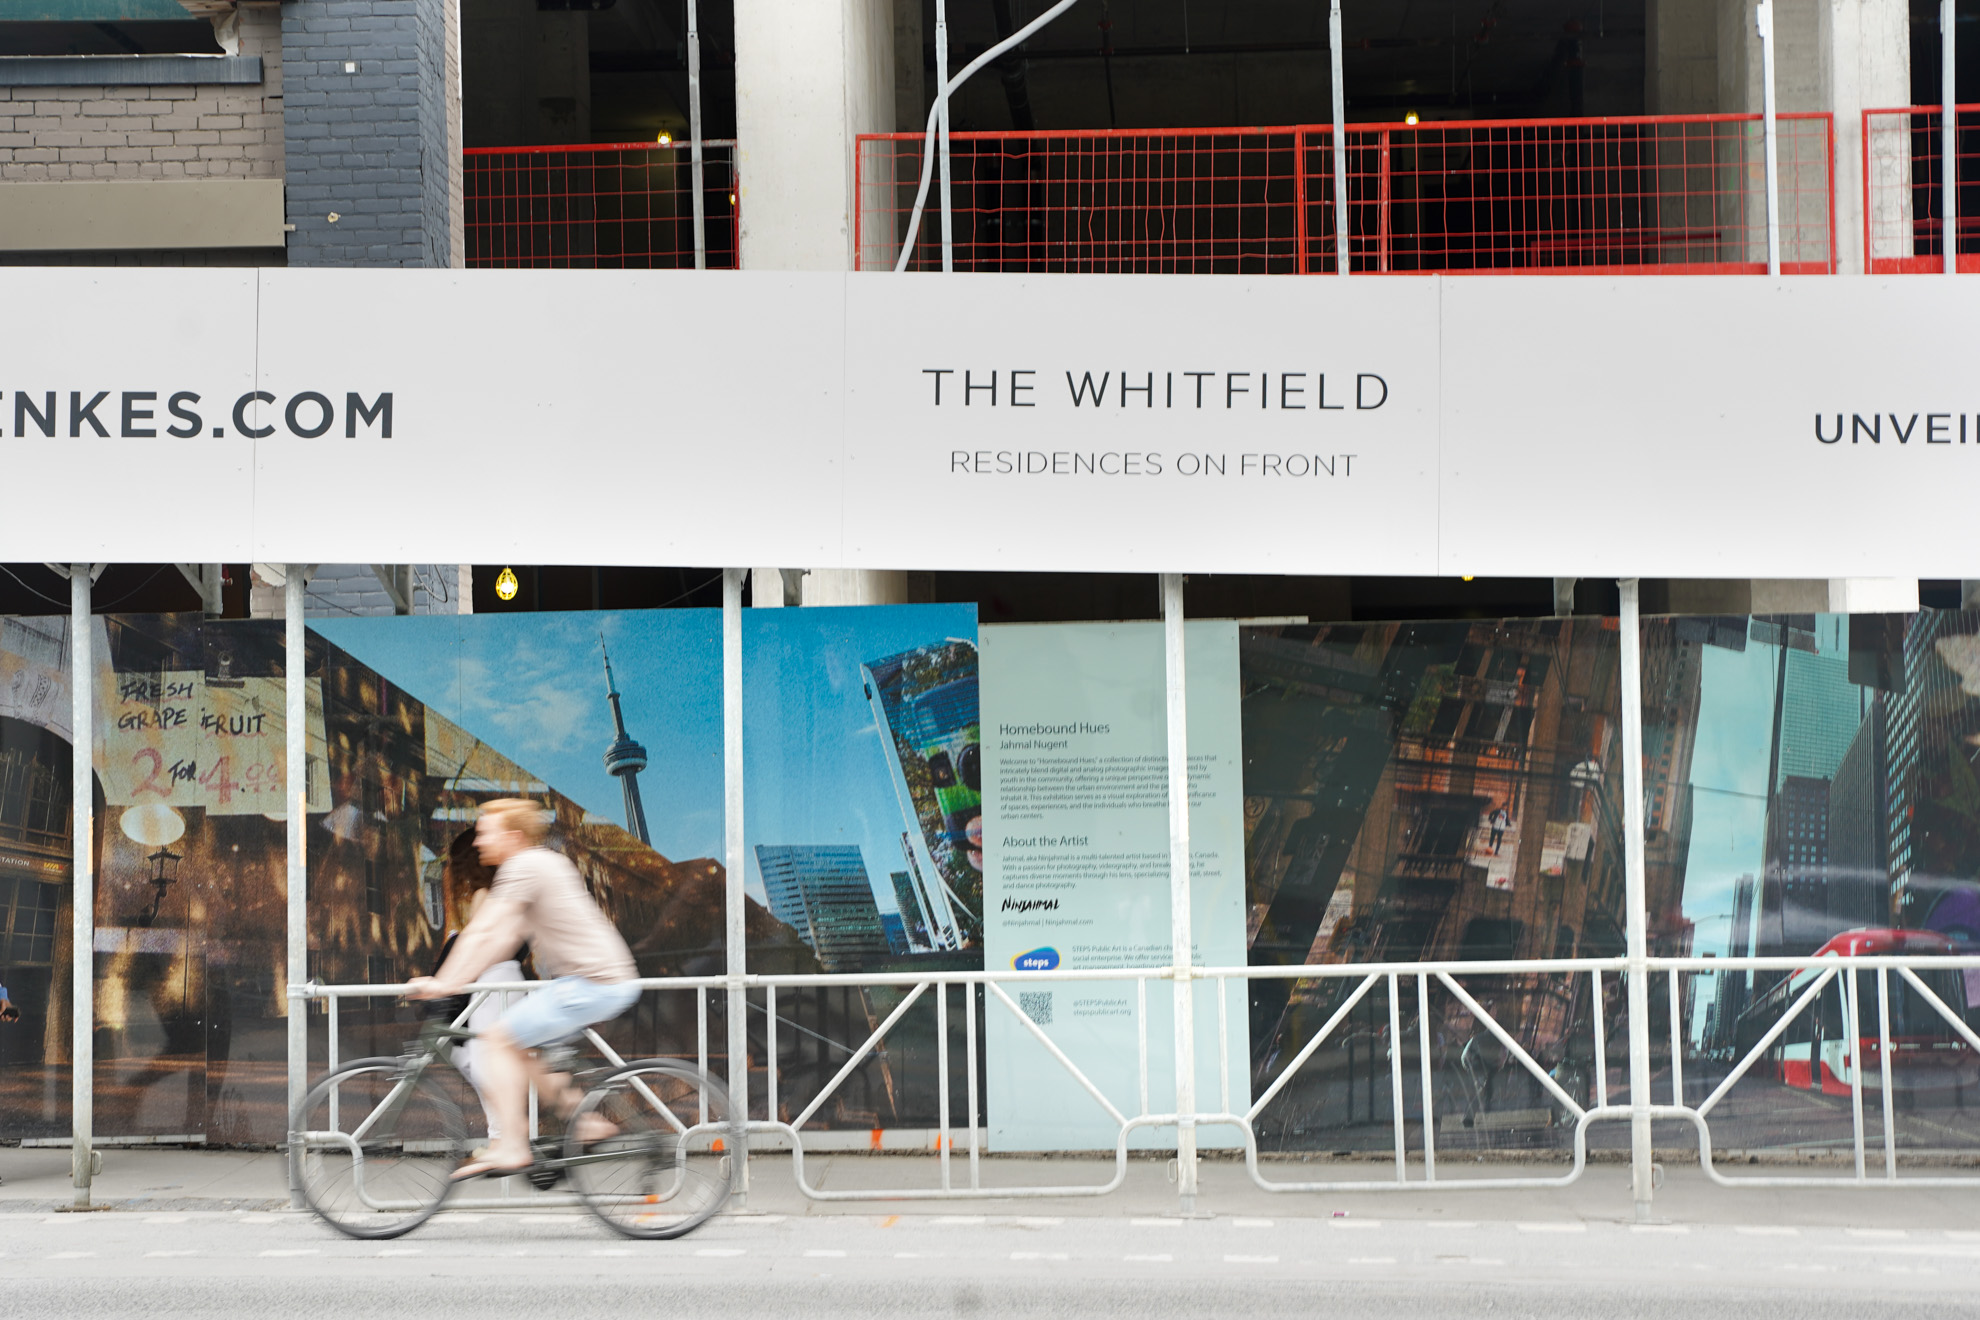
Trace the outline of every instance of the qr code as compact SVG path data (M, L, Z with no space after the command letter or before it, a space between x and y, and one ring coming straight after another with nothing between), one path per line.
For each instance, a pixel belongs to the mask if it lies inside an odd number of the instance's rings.
M1021 991L1018 997L1020 1010L1035 1023L1039 1025L1049 1025L1053 1023L1053 993L1049 991Z

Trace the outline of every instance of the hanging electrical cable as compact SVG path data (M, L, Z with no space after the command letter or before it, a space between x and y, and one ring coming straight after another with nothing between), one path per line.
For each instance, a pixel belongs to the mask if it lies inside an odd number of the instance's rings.
M1060 0L1012 35L990 47L938 87L934 104L930 110L925 134L920 179L901 252L894 268L897 274L908 269L917 243L930 189L940 121L945 117L948 101L955 91L972 76L1077 4L1080 0Z

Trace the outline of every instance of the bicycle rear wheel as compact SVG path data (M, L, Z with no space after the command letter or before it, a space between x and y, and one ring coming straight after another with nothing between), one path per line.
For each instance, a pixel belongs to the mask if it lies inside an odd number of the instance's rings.
M726 1147L728 1112L725 1085L693 1067L664 1059L632 1062L608 1074L587 1093L571 1120L566 1145L567 1171L572 1185L595 1214L623 1236L645 1239L679 1238L721 1210L730 1193ZM585 1144L578 1135L602 1119L617 1129L614 1135Z
M356 1061L321 1079L303 1100L292 1127L301 1137L296 1157L304 1199L325 1222L350 1237L365 1239L393 1238L406 1233L430 1217L452 1191L451 1173L463 1162L468 1145L462 1112L442 1083L437 1062L413 1069L401 1058L371 1058Z

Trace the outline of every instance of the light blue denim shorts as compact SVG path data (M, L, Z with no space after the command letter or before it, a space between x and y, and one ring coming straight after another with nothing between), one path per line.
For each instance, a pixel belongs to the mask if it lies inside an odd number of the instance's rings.
M500 1024L514 1042L523 1049L535 1048L572 1038L588 1026L615 1018L632 1006L640 995L636 982L605 983L578 976L564 976L528 995L501 1015Z

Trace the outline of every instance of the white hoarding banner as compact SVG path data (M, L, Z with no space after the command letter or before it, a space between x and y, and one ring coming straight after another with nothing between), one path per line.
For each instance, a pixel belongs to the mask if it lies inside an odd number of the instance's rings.
M1168 966L1172 961L1164 647L1161 624L985 626L979 635L984 761L984 964L1026 1015L1127 1115L1139 1111L1139 1025L1149 1041L1147 1087L1152 1112L1174 1112L1173 981L1150 981L1142 1024L1134 982L1025 982L1041 970ZM1245 962L1243 779L1237 625L1208 621L1187 625L1186 646L1190 780L1192 964L1241 967ZM1114 1149L1118 1127L1008 1009L994 1002L987 1007L987 1101L991 1146L997 1150ZM1230 1043L1222 1068L1238 1111L1249 1106L1248 1003L1244 994L1229 995L1225 1033L1219 1033L1215 993L1199 986L1195 1003L1199 1110L1220 1108L1219 1035ZM1136 1130L1131 1145L1174 1147L1175 1130ZM1206 1127L1199 1138L1206 1145L1237 1144L1235 1131Z
M1980 542L1967 533L1969 466L1980 465L1980 399L1968 397L1962 326L1980 310L1980 282L1923 278L951 276L691 272L271 270L247 271L17 269L6 277L19 316L0 329L0 469L14 498L0 522L0 560L784 564L798 567L1409 574L1980 577Z

